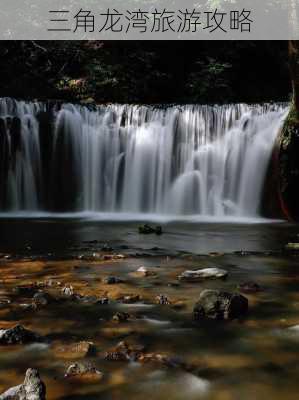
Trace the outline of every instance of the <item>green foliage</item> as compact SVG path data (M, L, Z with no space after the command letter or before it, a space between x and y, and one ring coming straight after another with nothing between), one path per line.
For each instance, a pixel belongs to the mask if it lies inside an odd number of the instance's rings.
M66 101L94 102L149 103L193 103L253 102L288 99L289 91L289 75L287 65L287 42L263 42L238 41L228 42L206 41L106 41L1 41L0 46L0 96L10 96L20 98L59 99Z
M233 67L230 63L216 61L216 58L208 57L203 61L197 61L196 66L198 67L197 71L191 73L188 84L191 96L196 101L222 101L231 97L231 89L227 71Z

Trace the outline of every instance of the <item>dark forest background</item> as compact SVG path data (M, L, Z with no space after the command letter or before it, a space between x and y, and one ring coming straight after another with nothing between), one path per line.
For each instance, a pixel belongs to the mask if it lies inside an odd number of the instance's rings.
M26 99L52 99L88 103L118 102L123 103L212 103L284 101L289 99L291 90L289 79L287 42L263 41L153 41L102 41L1 41L0 46L0 95Z

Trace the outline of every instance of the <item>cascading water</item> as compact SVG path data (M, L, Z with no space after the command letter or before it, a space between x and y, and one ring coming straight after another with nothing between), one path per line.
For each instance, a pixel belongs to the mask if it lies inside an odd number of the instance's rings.
M90 110L86 107L68 104L51 106L43 103L30 103L4 98L0 102L0 211L83 211L169 214L180 216L194 214L205 216L259 216L264 181L276 136L286 111L285 105L246 105L204 106L194 105L159 107L128 105L109 105Z

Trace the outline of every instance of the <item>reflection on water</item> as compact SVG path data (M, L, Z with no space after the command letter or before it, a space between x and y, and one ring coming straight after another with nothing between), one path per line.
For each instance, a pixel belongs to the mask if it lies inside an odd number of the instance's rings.
M278 250L282 248L287 241L292 239L296 233L296 226L285 222L274 223L265 223L263 219L256 223L237 223L217 222L219 223L175 221L162 223L164 235L160 236L152 235L138 235L138 228L140 221L104 221L91 219L71 218L9 218L0 218L0 251L13 251L24 252L28 246L34 252L65 252L75 246L83 245L83 242L96 241L100 244L109 243L113 248L123 250L124 245L136 250L148 250L154 247L158 247L167 251L180 251L205 254L209 252L257 251Z

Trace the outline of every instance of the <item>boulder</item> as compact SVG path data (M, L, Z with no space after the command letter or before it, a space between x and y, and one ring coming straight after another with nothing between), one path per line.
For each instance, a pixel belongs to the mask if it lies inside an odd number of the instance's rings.
M230 320L243 317L247 314L248 310L248 302L247 298L237 293L233 293L225 292L217 290L204 290L200 295L198 302L196 303L193 311L194 317L197 320L207 319L222 320Z
M207 268L196 270L187 270L185 271L180 275L178 277L179 280L186 281L194 282L203 280L208 279L215 279L224 278L229 274L226 270L214 267L215 268Z
M34 332L25 328L21 325L15 325L17 326L7 329L0 329L0 344L4 345L23 344L31 343L35 342L39 342L42 340L41 336Z
M23 384L17 386L9 389L0 396L0 400L46 400L46 389L45 385L41 379L37 370L29 368L26 372L25 379Z

